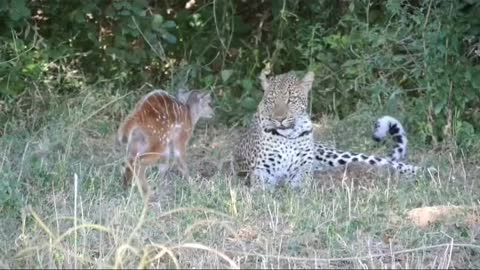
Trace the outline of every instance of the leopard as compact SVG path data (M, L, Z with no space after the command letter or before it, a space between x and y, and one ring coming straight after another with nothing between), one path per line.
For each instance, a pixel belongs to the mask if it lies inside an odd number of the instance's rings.
M395 143L393 150L387 157L383 157L340 150L320 142L315 141L313 133L313 124L308 107L309 97L315 74L310 70L301 78L293 71L267 77L267 70L262 70L259 77L263 94L251 121L245 130L236 141L233 152L233 168L237 175L248 178L247 184L260 183L270 187L274 187L286 184L290 185L295 189L300 189L308 176L312 177L315 172L358 163L376 167L382 167L386 166L403 175L414 176L425 168L402 162L407 153L407 135L402 125L396 118L386 115L379 118L375 123L372 138L376 141L381 143L389 134Z

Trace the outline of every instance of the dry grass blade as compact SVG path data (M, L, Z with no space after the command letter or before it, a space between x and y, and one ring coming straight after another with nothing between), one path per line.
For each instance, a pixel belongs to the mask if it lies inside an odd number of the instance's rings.
M441 248L455 248L453 247L461 248L480 249L480 245L466 244L459 244L447 243L445 244L441 244L409 249L400 250L387 253L373 254L362 256L343 257L329 258L318 258L300 257L290 256L274 255L255 253L240 251L227 250L229 253L234 254L245 256L250 256L272 258L279 260L297 261L306 262L331 262L352 261L363 260L382 257L390 257L390 256L422 251Z
M93 117L99 113L113 104L117 102L122 99L131 94L131 92L129 92L119 97L113 99L105 104L100 108L95 111L83 119L79 121L74 125L71 128L70 126L70 130L77 130L83 123L87 122Z
M171 215L182 212L193 212L195 211L199 212L210 213L214 214L227 218L231 218L230 216L224 213L210 209L206 208L199 208L193 207L189 208L185 207L179 207L181 208L176 208L172 210L163 212L158 214L158 217L163 217Z
M124 253L127 251L131 251L135 256L140 257L140 251L136 248L130 245L126 244L122 244L116 249L115 256L115 261L114 268L116 269L120 268L124 268L123 265L123 261Z
M78 230L83 229L90 229L99 231L104 232L110 234L112 234L111 230L103 226L95 224L81 224L83 225L78 225L69 229L55 240L53 244L55 245L60 243L65 238L72 233Z
M189 235L192 234L193 230L197 228L198 227L206 225L207 226L218 225L224 228L231 233L231 234L236 236L237 235L235 231L232 227L227 224L231 222L226 221L216 220L210 220L206 219L208 220L201 220L197 222L194 223L188 227L187 228L184 232L185 235Z
M240 269L240 267L230 258L225 254L216 250L201 244L195 243L187 243L174 247L176 249L187 248L204 250L212 253L222 258L227 262L228 262L231 268L234 269Z
M179 263L175 255L172 251L172 250L168 248L165 246L158 244L150 244L145 247L144 251L144 255L141 260L139 264L138 268L141 269L145 268L149 263L156 261L160 259L166 254L168 254L170 259L172 260L175 265L177 269L181 268ZM159 249L161 250L152 258L148 258L151 252L156 251ZM154 250L152 251L149 250L153 248Z
M129 239L128 237L127 243L131 243L132 240L135 234L142 226L145 220L145 217L147 213L148 207L148 196L144 196L144 202L142 211L138 221L135 227L130 234Z
M22 258L26 256L32 252L36 252L45 248L48 248L48 245L41 245L39 246L34 246L25 248L19 251L15 256L18 259Z
M56 239L57 237L48 227L38 215L30 206L28 209L28 210L31 214L40 227L48 234L51 238Z

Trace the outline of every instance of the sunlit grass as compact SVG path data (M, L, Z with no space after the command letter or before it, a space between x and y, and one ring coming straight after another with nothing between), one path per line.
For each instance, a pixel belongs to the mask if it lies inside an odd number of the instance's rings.
M445 152L439 153L416 146L410 153L409 160L424 165L439 165L440 174L421 176L415 179L403 179L383 171L355 167L347 172L340 170L317 175L299 193L283 187L271 193L255 187L249 188L231 174L229 162L235 131L210 122L199 123L189 150L191 179L182 179L173 171L160 180L154 167L149 173L149 182L159 197L155 202L146 203L135 187L124 191L121 186L123 149L115 144L115 132L121 118L132 106L134 97L130 95L109 96L97 90L69 98L51 97L38 109L33 108L27 117L10 117L0 141L0 180L4 183L1 200L0 266L14 268L113 268L252 268L304 268L308 267L351 268L441 268L480 267L479 222L468 223L460 218L430 225L425 230L414 226L407 217L407 212L415 207L438 205L457 205L478 206L478 167ZM362 113L340 123L327 117L317 121L318 137L344 148L381 154L388 150L388 146L376 147L369 139L370 126L366 126L377 114Z

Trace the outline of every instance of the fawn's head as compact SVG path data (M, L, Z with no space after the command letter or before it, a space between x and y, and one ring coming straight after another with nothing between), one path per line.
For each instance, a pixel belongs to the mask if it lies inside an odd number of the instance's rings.
M209 119L214 116L214 111L211 105L212 99L209 92L198 90L184 91L186 90L180 90L177 94L177 99L188 107L189 107L193 123L196 123L200 118Z

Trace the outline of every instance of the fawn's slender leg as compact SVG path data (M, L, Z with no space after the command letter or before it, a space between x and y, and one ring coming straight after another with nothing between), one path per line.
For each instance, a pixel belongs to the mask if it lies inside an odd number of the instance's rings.
M166 143L163 143L158 141L151 144L150 151L152 152L145 153L142 157L142 166L147 167L158 165L161 175L164 176L166 171L169 166L168 162L169 158L169 151ZM145 181L139 183L144 191L149 192L148 187L145 175L144 177ZM153 194L148 193L148 197L151 199L155 199L152 196ZM141 172L144 174L146 172Z
M130 186L135 173L134 172L135 163L135 159L131 158L129 158L125 165L125 171L123 177L123 184L124 188L126 188Z
M184 178L188 178L189 176L189 170L186 161L186 153L187 145L188 141L184 142L179 142L175 145L176 155L176 162L179 169Z
M131 181L133 177L133 173L131 168L130 162L126 162L125 168L125 171L123 175L123 187L126 188L131 184Z
M124 187L131 185L132 180L133 176L137 176L138 180L138 185L141 189L143 194L148 194L149 190L146 175L146 170L151 166L156 164L161 163L161 167L168 165L166 162L168 159L168 153L165 152L165 145L161 143L152 143L146 152L145 152L135 158L130 157L126 170L124 178Z
M149 196L149 188L146 177L146 172L147 166L146 166L143 164L138 164L141 166L138 166L138 186L143 195L145 195Z
M141 129L136 128L131 132L129 141L127 147L127 152L128 160L126 165L124 177L123 182L125 188L131 185L132 180L134 176L138 176L138 172L137 167L142 164L143 154L149 150L150 146L149 139Z
M147 185L145 173L147 168L146 164L141 164L143 163L141 159L140 158L136 160L134 159L129 159L127 164L125 168L125 174L124 172L123 182L124 188L125 188L129 187L132 183L132 179L138 179L139 188L141 188L142 193L146 194L147 191L148 193L148 185Z

